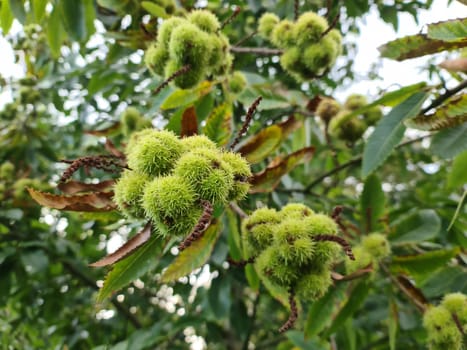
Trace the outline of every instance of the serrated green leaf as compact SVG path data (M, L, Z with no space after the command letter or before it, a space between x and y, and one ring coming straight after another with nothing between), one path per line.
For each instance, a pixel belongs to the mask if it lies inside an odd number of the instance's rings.
M406 59L418 57L443 51L448 50L452 50L462 48L467 46L467 38L463 38L458 40L449 42L440 40L431 39L425 34L418 34L416 35L406 36L389 42L383 45L378 48L382 57L384 57L401 61Z
M430 276L423 284L423 290L425 295L430 298L438 298L441 296L454 290L467 294L467 280L465 277L465 268L458 266L449 266L438 270L432 274Z
M457 155L453 162L450 173L449 172L447 183L448 188L452 188L461 187L467 183L467 150Z
M196 88L190 89L179 89L170 94L162 104L160 109L170 109L188 105L193 103L202 97L207 94L212 90L213 84L208 81L201 82Z
M397 256L393 257L390 269L396 273L403 273L408 274L416 280L417 284L421 284L438 269L445 266L453 258L460 252L460 248L458 247L453 249L439 250L429 252L421 254L406 256Z
M309 310L307 318L304 329L305 337L310 338L318 334L329 324L332 317L333 311L339 301L343 299L346 283L339 283L334 288L330 288L324 296L318 300L314 301Z
M168 18L168 16L164 8L152 2L148 1L143 1L142 0L141 5L148 13L157 18Z
M361 214L364 228L366 226L366 232L371 232L375 230L377 226L378 220L383 213L385 205L385 197L384 193L382 189L382 185L377 175L372 174L365 180L364 187L362 193L360 202L361 208Z
M103 287L100 290L97 298L97 302L101 302L111 294L127 285L132 281L140 277L157 266L158 262L157 256L161 253L166 243L161 237L155 234L152 234L151 238L142 246L137 249L129 256L113 265L112 269L106 276Z
M221 225L218 223L212 223L202 237L194 242L177 256L174 261L170 264L161 277L161 281L165 283L177 280L179 278L187 275L204 264L209 259L215 244L219 238Z
M327 337L335 332L343 325L346 320L350 317L358 310L365 300L370 291L370 287L366 281L361 281L353 288L346 302L340 310L329 328L325 333L325 337Z
M463 18L461 19L456 19L430 24L428 26L428 37L439 40L448 41L455 41L467 38L467 18Z
M282 135L283 137L282 129L277 125L272 125L264 129L263 129L258 133L249 138L246 142L241 145L237 151L244 157L246 158L249 163L253 164L257 163L261 161L277 149L282 141Z
M467 121L467 94L461 94L450 99L440 107L432 114L418 116L406 121L406 125L409 127L416 128L422 130L433 131L453 127L461 124Z
M454 226L456 221L460 214L465 201L467 197L467 190L465 190L461 198L458 203L456 210L453 216L447 229L447 231L450 231L453 226ZM464 238L465 240L465 234L462 234L462 238L460 239Z
M211 113L207 119L206 124L202 132L213 141L217 143L217 145L222 146L226 145L229 141L232 134L232 107L230 103L223 103L215 108Z
M232 300L231 295L231 281L229 277L225 275L222 275L212 280L211 285L208 292L208 300L210 308L215 316L217 320L228 318Z
M13 22L14 18L13 14L11 10L9 0L3 0L1 3L0 15L0 19L2 31L2 35L5 36L9 31Z
M65 38L65 32L61 20L61 15L58 6L55 6L50 15L49 19L47 23L47 38L50 49L53 57L57 59L60 55L60 49L63 42Z
M77 41L83 41L86 37L86 31L84 9L80 1L73 1L61 0L59 4L61 12L61 16L63 23L64 27L70 38Z
M402 138L405 131L405 127L402 122L417 115L423 103L427 97L427 93L423 92L416 92L405 100L400 104L391 110L391 112L380 120L365 146L362 164L362 176L365 178L384 162Z
M466 150L467 150L467 123L464 123L459 126L442 130L435 135L432 139L431 146L430 148L433 153L434 154L445 159L454 157L458 154Z
M424 209L408 216L399 222L395 228L395 232L388 236L392 244L409 244L421 242L435 238L439 233L441 229L441 220L435 211L431 209Z

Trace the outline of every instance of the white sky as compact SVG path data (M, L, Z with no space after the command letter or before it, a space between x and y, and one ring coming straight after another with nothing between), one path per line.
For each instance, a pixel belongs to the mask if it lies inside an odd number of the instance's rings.
M386 42L405 35L415 34L424 29L425 24L467 16L467 7L459 2L454 0L448 7L448 0L435 0L431 10L419 12L419 26L415 22L410 14L399 14L399 30L396 34L391 25L383 22L374 10L363 20L359 21L361 28L361 34L358 39L359 46L358 53L355 59L355 66L356 72L365 75L372 64L382 60L382 67L379 72L384 81L361 81L352 85L350 91L337 91L336 98L343 100L350 93L360 93L375 97L379 90L398 85L402 86L412 84L428 77L420 75L420 68L428 57L423 57L400 62L380 58L377 48ZM0 74L5 78L24 76L24 68L20 65L14 63L14 56L11 47L2 35L0 38ZM0 107L9 99L9 93L1 92L0 97ZM20 31L20 27L16 22L12 31Z
M361 23L361 34L358 39L358 53L355 59L354 67L357 72L364 75L373 63L382 61L382 66L379 72L383 79L382 81L363 81L352 85L351 93L359 93L375 97L379 89L385 89L391 86L398 85L403 86L413 84L428 78L424 75L420 75L420 68L427 60L431 56L427 56L398 62L390 59L381 58L377 48L387 42L403 36L416 34L426 29L425 25L428 24L451 19L467 17L467 6L463 5L459 2L454 0L448 7L448 0L434 0L431 10L419 12L419 24L417 25L412 16L406 13L399 14L399 31L396 33L391 25L384 22L379 18L377 12L373 11ZM338 98L342 100L348 95L348 91L339 91ZM438 62L443 60L440 56Z

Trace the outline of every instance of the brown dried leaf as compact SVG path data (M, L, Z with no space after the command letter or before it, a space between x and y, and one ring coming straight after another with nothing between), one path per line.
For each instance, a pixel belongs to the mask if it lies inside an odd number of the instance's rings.
M119 248L113 253L109 254L103 258L89 265L93 267L101 267L110 265L115 263L121 260L132 253L135 249L139 247L148 241L150 237L151 233L151 224L152 223L148 222L143 229L134 236Z
M122 159L126 159L126 157L124 153L116 148L116 147L111 140L107 138L106 141L105 145L105 149L110 153L115 156Z
M427 307L428 303L427 299L419 288L415 287L409 279L403 275L398 275L397 277L397 281L400 288L404 291L406 295L411 297L414 303L422 310L423 310Z
M105 192L110 191L115 183L115 180L107 180L100 182L96 184L85 183L73 180L71 180L65 183L60 183L57 187L59 190L67 194L73 194L85 192Z
M298 129L303 125L302 121L296 119L294 115L291 115L288 119L278 124L279 127L281 127L283 134L283 138L284 138L291 133Z
M181 137L187 137L198 134L198 128L196 112L194 106L190 106L192 107L189 107L183 112L181 124Z
M439 66L450 71L467 73L467 58L462 57L460 58L446 60L440 63Z
M271 125L258 133L249 138L238 150L239 153L248 160L249 163L254 164L259 162L265 158L270 154L277 149L282 141L282 129L277 125Z
M323 98L323 97L318 95L313 98L314 99L309 100L309 101L306 107L307 110L314 113L316 111L317 107Z
M307 147L290 154L284 158L279 157L273 160L268 166L268 167L259 173L253 174L252 180L249 182L253 185L249 193L261 193L273 191L280 181L281 177L289 172L298 165L302 163L310 160L314 153L315 149L314 147Z
M112 200L113 192L98 192L81 195L73 195L69 196L59 195L38 191L28 187L28 192L35 201L41 205L55 209L71 211L94 212L110 211L115 209L116 207Z

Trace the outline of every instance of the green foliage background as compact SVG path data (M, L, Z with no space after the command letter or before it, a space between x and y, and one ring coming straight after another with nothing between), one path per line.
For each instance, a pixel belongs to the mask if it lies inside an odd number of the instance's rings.
M314 113L317 96L332 96L336 88L354 81L353 60L356 44L346 39L347 33L359 33L355 22L375 7L382 19L397 28L399 13L408 12L417 20L419 10L431 7L431 2L334 1L307 1L298 8L340 17L337 25L344 37L343 61L323 78L312 81L304 91L271 57L235 52L234 68L247 74L248 87L241 95L225 97L219 84L205 82L192 90L179 90L171 86L155 96L153 92L163 79L148 72L140 58L157 31L157 17L167 16L148 1L86 0L1 0L0 27L27 70L24 79L2 81L2 89L12 91L13 101L0 112L0 163L12 162L15 171L0 175L3 186L0 213L0 349L186 349L199 335L210 349L418 349L426 348L422 318L424 309L451 291L467 292L466 272L467 218L464 202L467 170L465 72L447 72L432 64L424 68L434 79L434 85L413 81L414 85L382 94L373 104L384 106L385 115L373 132L351 145L323 133L323 125ZM144 259L125 275L117 266L112 272L122 290L96 303L100 287L107 271L87 266L103 257L108 240L115 236L129 237L145 226L143 222L126 220L118 211L82 213L40 207L28 194L25 187L59 193L55 187L65 166L60 160L105 153L106 136L121 150L126 142L118 125L122 111L128 106L136 107L149 121L180 134L184 130L183 113L193 107L199 130L226 145L240 128L246 111L257 95L263 98L249 130L244 142L253 146L245 154L257 174L277 156L283 157L313 145L315 151L289 157L285 172L271 172L239 206L248 214L261 204L279 209L289 202L303 202L317 212L331 213L336 205L344 206L342 218L351 245L358 245L362 236L376 230L388 235L393 254L374 267L374 271L349 281L337 281L320 301L301 304L296 329L280 335L277 330L289 315L282 296L260 281L252 266L241 268L226 265L226 258L242 259L239 214L230 208L216 214L217 221L182 266L171 264L175 256L165 242L152 238L138 254ZM222 21L230 17L234 5L242 8L238 16L222 30L234 44L254 32L260 15L269 10L281 18L294 19L294 1L212 1L206 4ZM431 26L427 35L393 41L381 49L383 56L396 59L448 50L455 56L466 43L465 25ZM108 179L115 176L93 169L76 173L75 180ZM259 49L269 44L255 35L241 45ZM415 139L404 136L407 127L428 130ZM14 18L22 24L21 32L7 35ZM343 263L334 267L337 274L345 275ZM190 9L194 1L181 1L179 6ZM295 118L290 129L284 122L293 114ZM424 47L413 54L411 42ZM204 284L199 276L210 277ZM438 120L429 115L436 110Z

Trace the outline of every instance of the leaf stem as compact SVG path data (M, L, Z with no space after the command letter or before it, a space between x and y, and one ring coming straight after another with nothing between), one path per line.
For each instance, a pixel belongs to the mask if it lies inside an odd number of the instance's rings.
M460 84L455 87L451 89L446 89L446 92L438 97L434 100L432 101L430 105L425 108L421 110L420 115L424 114L430 110L437 107L443 103L444 101L458 92L463 90L463 89L467 88L467 79L463 81Z

